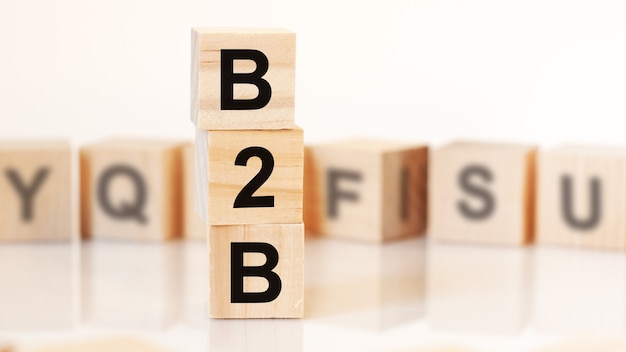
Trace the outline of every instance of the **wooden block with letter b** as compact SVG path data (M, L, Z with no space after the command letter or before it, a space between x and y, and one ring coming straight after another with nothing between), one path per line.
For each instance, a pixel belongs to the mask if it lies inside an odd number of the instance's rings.
M209 225L225 225L275 223L289 224L302 223L303 176L303 131L299 128L289 130L208 131L197 130L196 148L199 177L201 183L198 196L201 214Z
M503 244L524 244L531 241L534 227L535 158L536 148L530 145L467 142L459 142L446 145L434 151L431 156L429 195L429 235L437 239Z
M193 28L192 33L191 118L199 130L290 129L294 127L295 55L295 33L282 29Z
M2 141L0 145L0 193L2 197L2 211L0 211L0 240L20 241L31 240L48 240L71 239L73 231L71 224L70 153L70 144L63 141Z
M86 146L81 149L81 231L84 237L147 240L158 240L171 239L179 236L181 232L181 168L181 143L172 141L156 140L113 139Z
M539 159L537 217L537 241L541 243L571 245L607 249L626 249L626 155L626 148L585 147L581 146L565 146L540 153Z
M214 318L299 318L303 317L304 297L303 279L304 243L304 224L293 224L218 225L209 227L209 245L210 251L209 272L209 315Z
M307 148L305 159L305 223L308 229L323 236L348 238L372 241L382 241L422 233L426 225L426 187L428 146L421 144L414 144L368 139L355 139L318 145Z

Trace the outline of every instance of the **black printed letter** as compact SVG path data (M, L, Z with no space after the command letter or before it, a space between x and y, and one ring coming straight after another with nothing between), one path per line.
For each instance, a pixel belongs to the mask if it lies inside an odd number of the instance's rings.
M272 271L278 263L279 257L277 250L271 245L267 243L257 242L233 242L231 245L231 303L264 303L273 301L278 297L281 291L282 285L280 278L276 273ZM266 291L262 292L244 292L244 276L264 277L268 282L268 287ZM264 265L260 266L244 266L244 253L260 253L266 256L266 261Z
M261 109L269 103L272 92L270 84L262 77L268 72L269 64L267 57L261 52L257 50L229 50L223 49L221 52L221 110L250 110ZM234 84L252 84L256 86L259 92L256 98L252 99L234 99ZM250 73L234 73L234 60L253 60L256 64L256 70Z

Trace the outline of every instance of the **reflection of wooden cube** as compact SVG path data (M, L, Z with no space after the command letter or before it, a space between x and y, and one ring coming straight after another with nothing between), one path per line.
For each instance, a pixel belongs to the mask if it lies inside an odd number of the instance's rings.
M166 327L178 320L181 300L181 289L183 284L181 264L181 243L176 242L160 243L148 243L120 241L88 241L83 243L81 250L81 271L82 307L81 312L83 320L95 325L112 327L141 328L157 329Z
M215 225L277 223L302 223L303 171L303 131L299 128L291 130L237 131L197 131L196 145L197 161L200 183L200 200L201 216L208 218L208 224Z
M177 237L181 234L181 170L180 143L154 140L110 140L81 148L81 201L82 221L81 228L83 236L110 238L162 240Z
M605 334L622 334L626 327L626 302L623 297L626 290L626 258L621 251L610 252L546 246L539 246L533 249L533 263L532 267L533 289L532 303L533 330L542 333L572 334L592 332L601 332ZM572 351L572 349L565 349L562 351Z
M337 241L320 238L307 238L305 265L306 271L305 294L306 298L305 317L314 319L332 317L334 322L371 330L386 330L423 316L424 304L425 239L414 237L376 245L361 241Z
M280 29L214 29L198 28L192 30L192 79L191 117L198 129L211 130L289 129L294 128L295 56L295 33Z
M74 256L76 247L71 240L52 244L46 243L38 243L25 245L21 243L3 243L0 247L0 279L1 283L0 298L0 329L4 334L10 331L44 331L70 329L76 326L77 322L75 318L77 297L74 286L77 281L78 270Z
M502 247L469 246L445 243L436 243L427 247L426 276L427 314L431 328L439 330L456 330L466 332L497 333L516 333L523 329L528 322L530 274L529 269L531 254L528 248L514 247Z
M183 237L202 240L206 240L207 227L200 216L195 211L196 192L195 181L195 164L194 147L192 143L186 143L183 148L183 181L184 185L183 200L183 210L184 214L183 229Z
M626 249L626 166L626 148L601 148L568 146L540 153L538 180L537 225L537 241L542 243L563 244L610 249Z
M304 243L304 225L298 224L227 225L211 226L209 230L209 315L215 318L299 318L303 317L304 297L303 289Z
M252 319L220 320L214 319L209 321L208 345L208 351L250 351L251 349L255 351L278 351L303 352L303 321L299 321L280 319ZM205 321L203 326L207 326Z
M2 194L2 210L0 214L0 240L9 240L14 241L48 239L68 239L72 238L71 213L70 164L70 143L59 141L26 142L24 141L0 142L0 169L2 173L0 184L0 194Z
M366 139L356 139L313 146L307 149L305 159L306 164L305 181L305 222L308 230L330 237L340 237L376 241L386 240L421 233L425 230L426 203L427 146L421 145Z
M429 234L437 239L443 239L489 243L512 244L522 244L530 241L533 233L534 199L535 146L487 143L458 142L447 145L434 151L431 157L429 196Z

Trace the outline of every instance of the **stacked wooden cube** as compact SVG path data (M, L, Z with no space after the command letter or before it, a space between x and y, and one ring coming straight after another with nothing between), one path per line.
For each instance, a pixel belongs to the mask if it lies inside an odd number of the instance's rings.
M191 117L196 126L196 190L198 194L196 208L208 226L209 260L209 315L215 318L297 318L303 316L303 274L304 228L302 217L304 148L302 129L294 125L295 59L295 33L280 29L210 29L198 28L192 30L192 58Z

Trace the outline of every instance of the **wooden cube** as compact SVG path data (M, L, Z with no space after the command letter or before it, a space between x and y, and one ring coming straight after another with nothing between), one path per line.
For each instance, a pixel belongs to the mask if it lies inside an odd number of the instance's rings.
M113 139L83 147L81 153L81 230L84 237L129 239L136 240L163 240L178 237L181 233L182 178L181 143L172 141L150 140Z
M199 129L212 130L275 129L290 129L294 127L295 57L295 33L282 29L238 28L193 28L192 32L191 119Z
M18 241L71 239L73 234L71 213L72 209L70 182L70 144L64 141L2 141L0 145L0 170L2 174L0 182L0 194L2 194L2 211L0 211L0 240Z
M209 231L209 315L214 318L301 318L303 313L304 224L274 224L210 226Z
M305 154L305 222L309 231L328 237L339 237L371 241L381 241L423 233L426 225L426 187L428 146L420 144L413 144L372 139L353 139L307 147Z
M184 219L183 224L183 236L184 238L201 240L206 241L207 226L206 225L200 216L195 210L196 195L195 178L195 155L193 143L186 143L183 147L183 177L184 181L183 204Z
M110 337L108 338L100 338L94 339L44 345L19 350L25 352L82 352L86 351L95 352L106 352L115 351L122 352L126 351L139 352L166 352L171 350L160 347L136 338L126 337Z
M571 146L564 146L548 151L542 152L539 159L537 217L537 241L541 243L570 245L608 249L626 249L626 175L626 148L614 148Z
M204 131L198 130L196 142L197 163L200 182L199 187L200 213L210 225L255 224L268 223L302 223L303 179L303 131L299 128L291 130L235 131Z
M437 149L432 154L431 159L429 195L429 234L436 239L518 245L530 242L534 229L534 188L536 147L528 145L467 142L456 142Z

